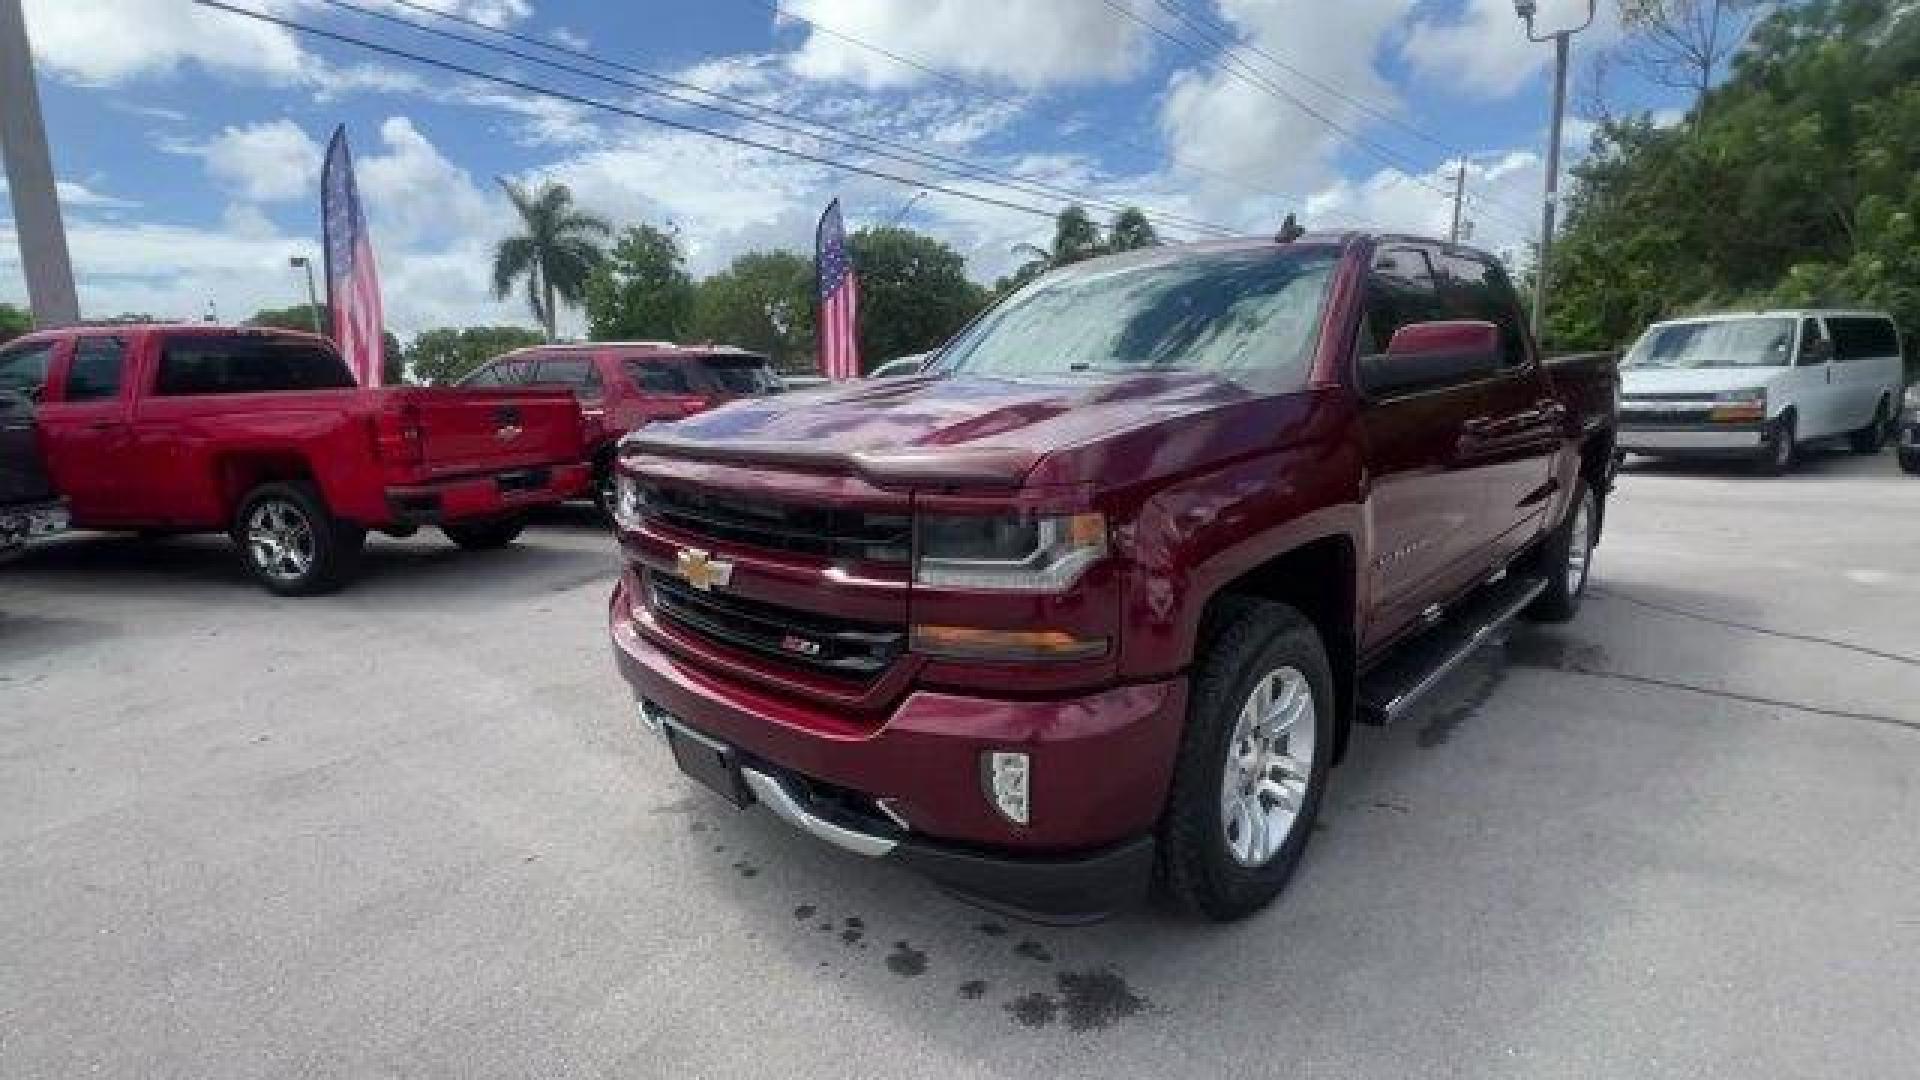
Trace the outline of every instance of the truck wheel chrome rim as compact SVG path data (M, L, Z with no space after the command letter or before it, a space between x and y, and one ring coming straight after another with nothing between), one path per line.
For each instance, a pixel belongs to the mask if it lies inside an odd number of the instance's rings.
M1240 865L1254 869L1267 864L1291 836L1304 805L1315 756L1315 704L1312 689L1302 671L1284 666L1265 675L1256 684L1241 711L1227 749L1221 794L1222 826L1228 850Z
M312 525L303 511L290 503L274 500L257 505L248 517L247 538L252 558L264 573L277 580L290 581L303 577L312 566L314 555L314 539Z
M1583 493L1575 511L1569 543L1567 574L1567 586L1569 595L1578 595L1584 585L1588 571L1591 551L1591 531L1590 508L1592 497L1590 493Z

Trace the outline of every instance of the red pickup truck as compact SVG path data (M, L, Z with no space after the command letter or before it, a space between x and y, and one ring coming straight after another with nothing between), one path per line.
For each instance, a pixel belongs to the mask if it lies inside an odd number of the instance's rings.
M556 385L570 388L579 400L587 423L587 455L593 467L592 491L603 512L610 509L616 444L624 434L649 424L683 418L738 397L780 393L783 383L765 356L725 346L685 345L654 341L569 343L527 347L489 361L460 380L463 387Z
M1272 900L1298 862L1352 723L1391 721L1509 617L1567 620L1580 604L1612 477L1618 375L1609 357L1544 363L1498 262L1470 248L1394 235L1347 234L1163 248L1093 260L1046 276L979 318L918 375L819 392L778 406L748 401L636 433L624 443L616 506L626 567L609 603L614 651L649 727L663 731L679 766L741 805L758 802L800 829L858 854L895 859L985 902L1041 919L1072 920L1113 911L1153 879L1210 918L1239 918Z
M162 532L228 531L253 577L272 592L296 596L335 589L352 575L369 529L403 536L431 523L464 548L500 547L518 536L526 508L565 500L586 488L582 423L577 403L564 389L358 388L332 345L320 338L288 331L187 324L79 327L31 334L0 348L0 387L37 398L38 441L55 490L66 498L74 527Z

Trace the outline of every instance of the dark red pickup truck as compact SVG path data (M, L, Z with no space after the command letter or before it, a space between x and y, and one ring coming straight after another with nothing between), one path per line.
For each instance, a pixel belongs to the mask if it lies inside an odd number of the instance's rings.
M610 602L614 650L649 727L663 730L680 767L742 805L757 801L798 828L861 855L892 858L987 903L1044 919L1073 920L1115 910L1155 876L1174 896L1215 919L1247 915L1275 897L1299 859L1352 723L1390 721L1511 616L1570 619L1580 602L1611 482L1617 374L1608 358L1543 363L1499 263L1468 248L1409 237L1347 234L1163 248L1091 261L1046 276L975 321L921 375L855 385L780 403L740 402L626 439L616 502L626 566Z
M518 536L524 509L570 498L587 485L580 407L565 389L356 388L344 362L324 339L286 331L185 324L82 327L31 334L0 349L0 387L38 398L38 440L55 490L66 498L74 527L161 532L228 531L252 574L269 590L290 596L337 588L351 575L370 528L401 536L432 523L463 547L503 546Z

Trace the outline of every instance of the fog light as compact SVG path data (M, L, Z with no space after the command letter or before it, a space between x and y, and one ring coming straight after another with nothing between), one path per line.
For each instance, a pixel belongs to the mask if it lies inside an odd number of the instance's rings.
M1021 825L1029 825L1031 813L1029 797L1030 783L1029 759L1027 754L1015 752L991 752L985 757L984 784L989 799L1009 820Z

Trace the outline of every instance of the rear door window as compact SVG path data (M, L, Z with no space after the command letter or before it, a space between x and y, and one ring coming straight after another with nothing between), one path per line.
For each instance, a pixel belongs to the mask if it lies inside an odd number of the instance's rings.
M763 357L704 357L698 362L702 374L712 393L730 396L754 396L778 393L782 385L778 376Z
M0 390L30 397L42 390L45 384L56 342L48 341L0 350Z
M689 376L689 365L680 361L670 362L647 360L628 360L627 369L634 383L643 393L669 395L687 395L695 392Z
M199 396L353 388L356 384L342 358L328 346L307 339L254 336L183 335L165 340L154 390L159 396Z
M69 365L62 397L67 402L117 399L121 387L125 357L125 343L121 338L92 336L79 338Z
M1807 317L1802 323L1798 358L1797 362L1799 366L1816 366L1826 363L1833 358L1828 346L1828 340L1819 320Z
M531 380L544 385L561 385L571 388L577 397L594 398L602 395L602 383L592 358L584 357L545 357L539 361Z
M1836 359L1843 362L1901 356L1901 348L1897 332L1890 320L1868 317L1839 317L1827 319L1827 323L1834 343Z

